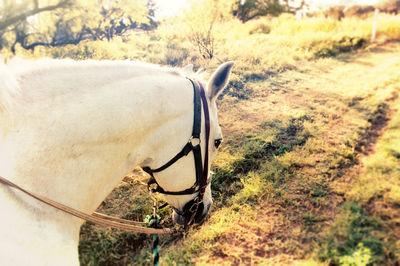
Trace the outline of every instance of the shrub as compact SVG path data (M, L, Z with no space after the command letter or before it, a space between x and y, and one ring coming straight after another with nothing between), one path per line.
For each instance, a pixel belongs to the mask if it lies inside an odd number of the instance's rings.
M268 21L258 20L248 27L250 27L249 34L269 34L271 31L271 26L266 23Z
M165 54L165 62L167 65L174 66L182 66L183 62L186 60L189 55L189 50L184 47L181 46L176 43L169 43L166 45Z

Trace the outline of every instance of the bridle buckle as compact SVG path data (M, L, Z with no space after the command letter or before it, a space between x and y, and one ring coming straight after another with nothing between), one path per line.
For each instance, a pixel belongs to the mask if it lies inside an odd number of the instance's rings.
M201 138L199 137L193 137L193 136L189 139L188 143L189 142L193 145L191 146L196 146L201 144Z
M192 213L192 214L197 212L199 206L202 202L199 197L196 197L194 200L194 201L193 205L189 208L190 213Z

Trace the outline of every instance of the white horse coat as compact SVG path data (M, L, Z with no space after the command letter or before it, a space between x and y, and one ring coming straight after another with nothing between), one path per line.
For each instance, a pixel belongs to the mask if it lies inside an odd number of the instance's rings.
M155 168L162 165L176 154L186 143L191 134L193 121L193 91L191 83L178 71L145 64L123 61L82 61L41 59L37 61L13 60L9 65L0 67L0 175L31 191L86 213L92 213L123 177L136 166L148 166ZM79 265L78 254L79 230L84 221L57 210L5 185L0 184L0 264L5 265ZM211 160L215 154L214 140L222 137L218 121L215 100L227 83L233 63L229 62L220 66L208 81L207 90L211 128L209 149ZM191 187L195 181L194 156L190 154L155 176L159 184L170 191L179 191ZM196 195L164 196L170 204L179 209ZM208 206L212 203L210 186L203 199Z

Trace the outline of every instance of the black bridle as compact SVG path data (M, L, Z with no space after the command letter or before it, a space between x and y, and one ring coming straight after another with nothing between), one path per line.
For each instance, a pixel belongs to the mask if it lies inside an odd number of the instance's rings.
M170 195L189 195L197 193L199 194L184 206L183 211L178 210L174 208L175 212L187 219L186 224L190 224L200 216L204 208L203 199L206 188L208 184L208 179L209 147L210 127L209 110L204 89L201 83L187 78L192 82L194 93L194 114L192 134L188 141L181 151L165 164L156 169L152 169L149 167L142 167L143 170L148 173L151 177L148 183L149 191ZM156 180L153 174L165 170L181 158L188 155L192 151L193 151L196 176L196 180L193 186L182 191L167 191L160 186ZM205 125L205 151L204 166L202 162L201 143L200 135L201 133L201 116L202 111L201 105L203 105Z

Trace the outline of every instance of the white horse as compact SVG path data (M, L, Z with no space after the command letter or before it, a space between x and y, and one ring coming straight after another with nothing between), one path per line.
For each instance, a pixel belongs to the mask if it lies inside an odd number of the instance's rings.
M86 213L92 213L124 176L136 166L148 166L154 169L164 164L182 149L191 135L193 122L193 86L182 71L146 64L123 61L81 61L44 59L33 61L14 59L7 65L0 65L0 175L28 190ZM79 230L84 221L48 206L11 187L0 183L0 264L7 265L79 265L78 252ZM217 116L216 99L227 83L233 62L226 62L215 71L206 85L207 104L210 111L210 138L209 144L210 161L216 154L216 145L222 137ZM196 176L192 152L165 170L154 175L160 186L169 191L180 191L192 186ZM167 202L178 210L195 197L195 193L190 195L165 195ZM203 216L207 213L212 202L210 184L205 191ZM204 119L202 119L201 150L205 149L204 130Z

